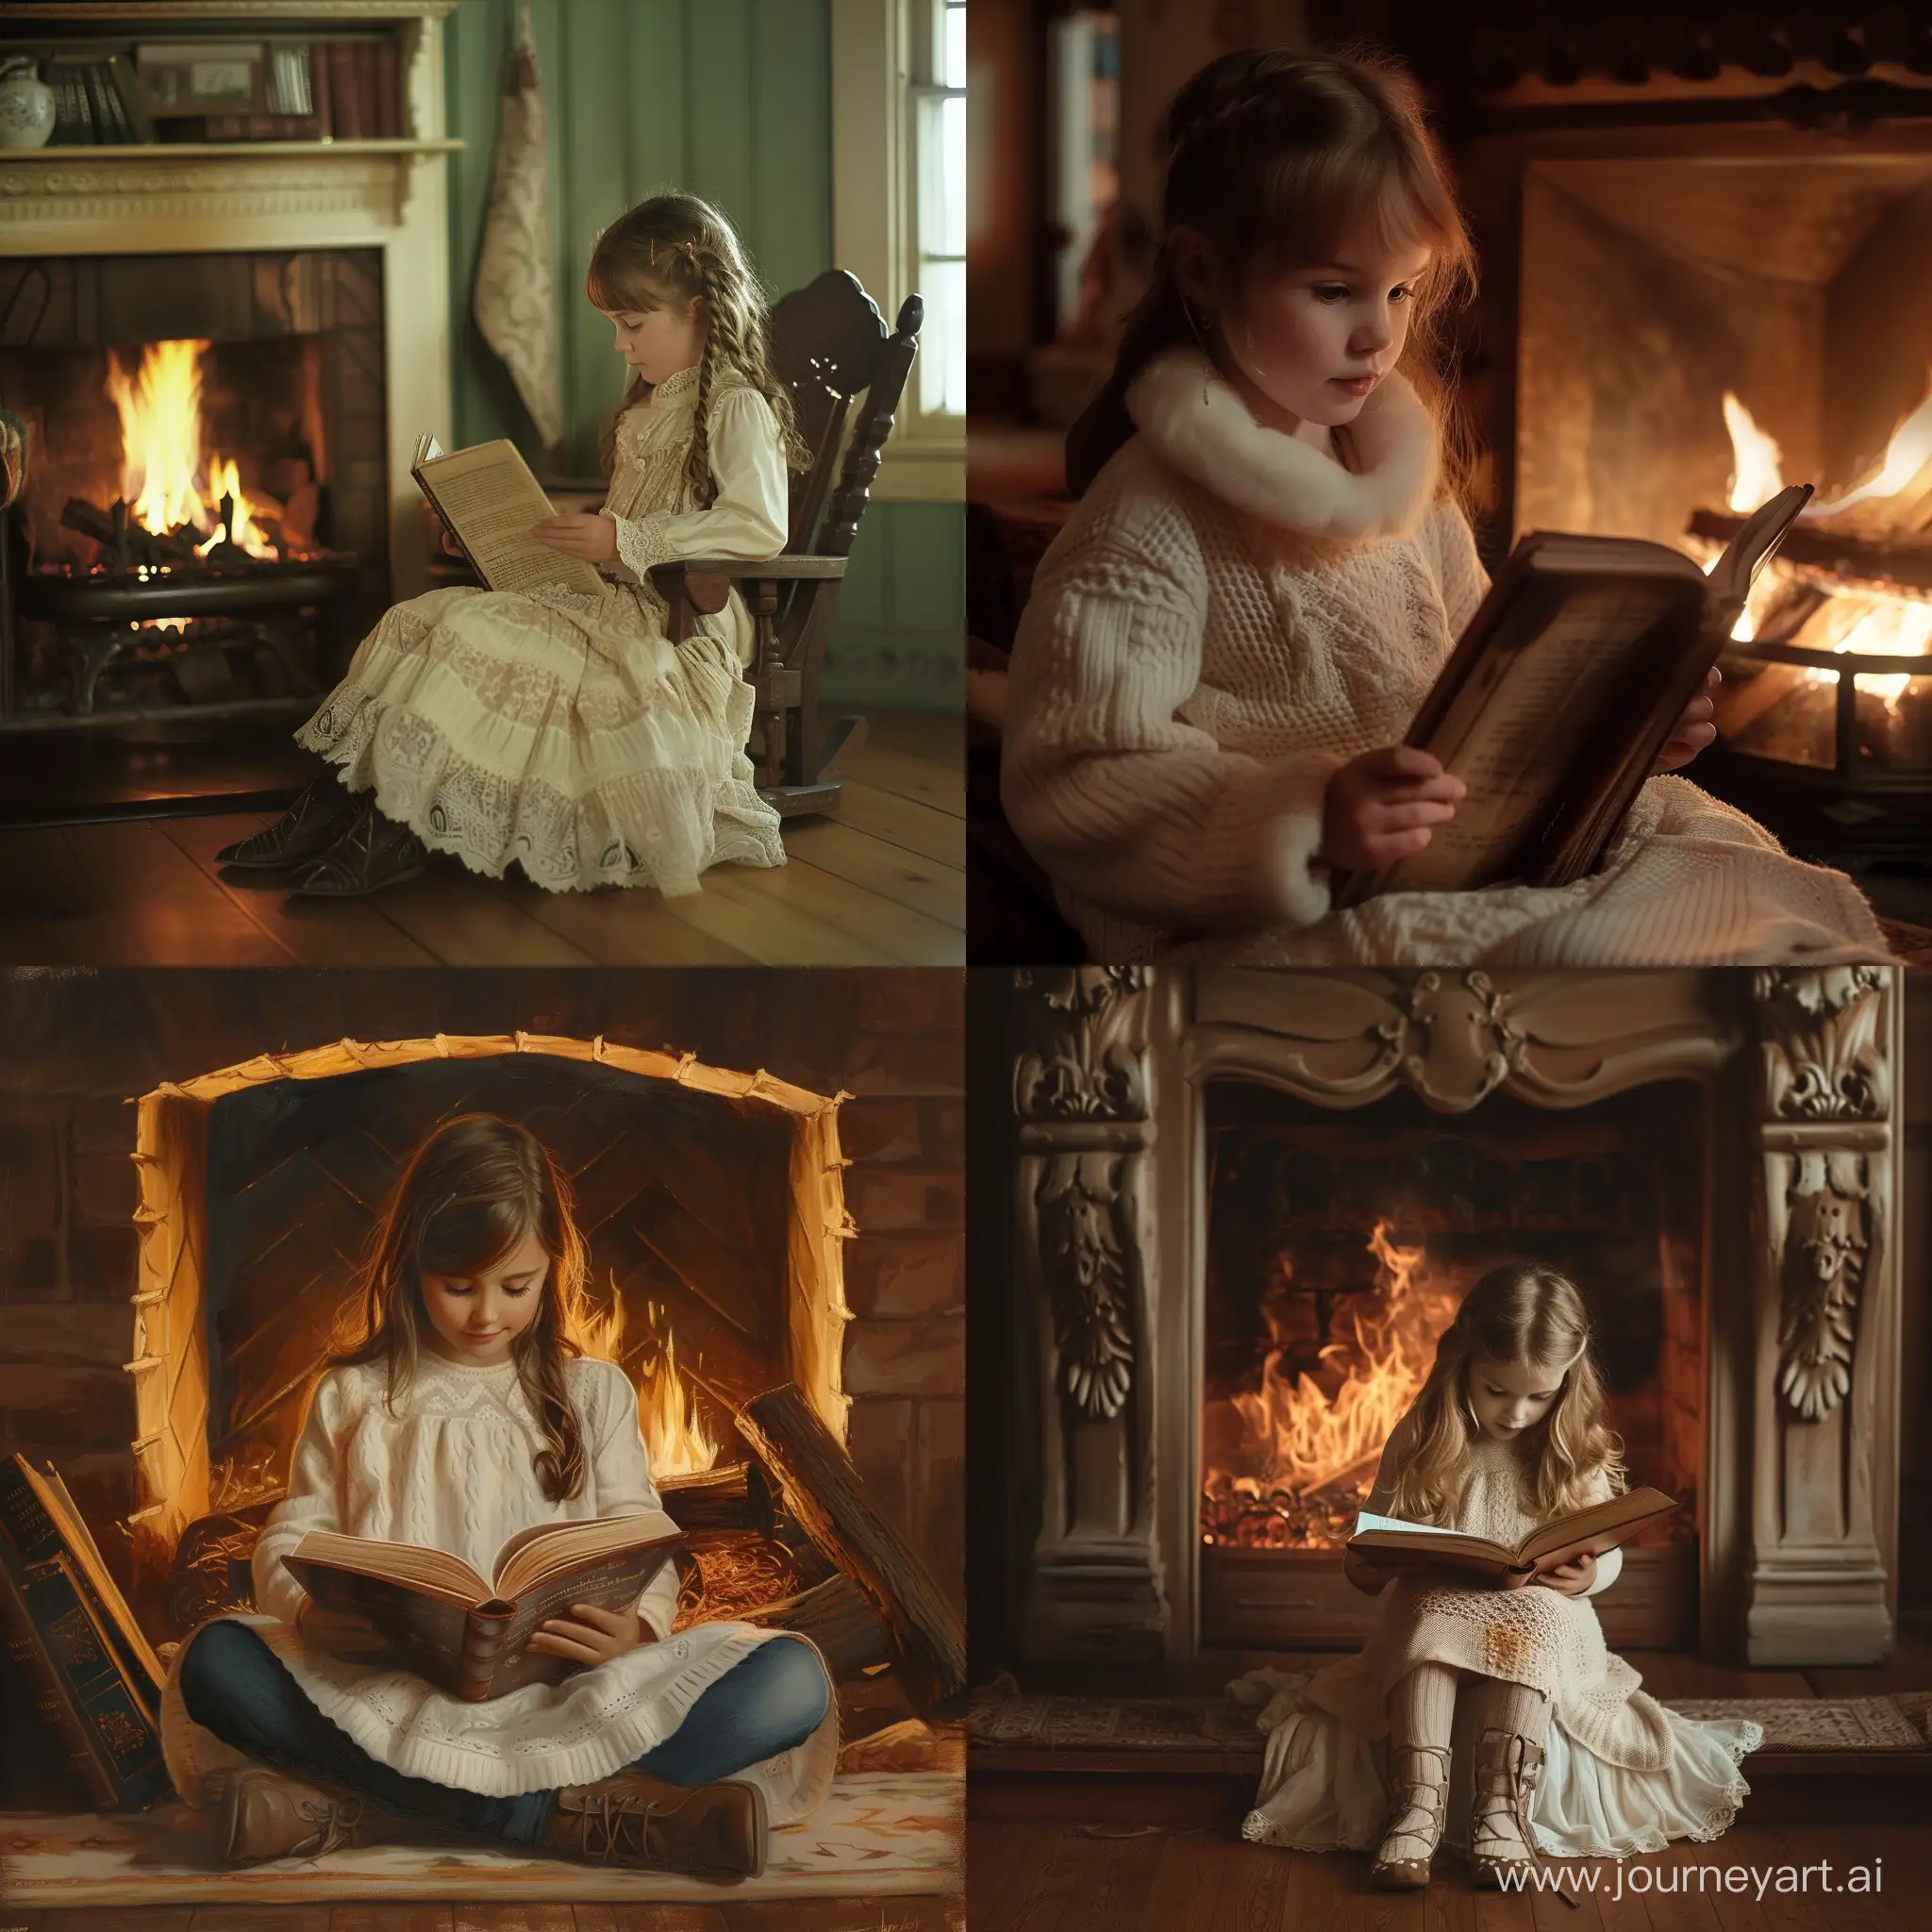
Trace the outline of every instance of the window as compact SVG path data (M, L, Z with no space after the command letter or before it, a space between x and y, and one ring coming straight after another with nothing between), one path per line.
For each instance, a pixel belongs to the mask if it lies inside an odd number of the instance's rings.
M964 494L967 339L966 257L968 158L966 0L831 0L834 256L837 265L857 275L890 323L907 295L918 291L925 304L919 350L873 492L885 498L958 502Z
M919 286L927 303L919 372L922 414L964 416L966 406L967 301L966 292L966 7L963 0L923 0L921 24L926 30L912 92L916 102L915 167L918 188L917 226Z

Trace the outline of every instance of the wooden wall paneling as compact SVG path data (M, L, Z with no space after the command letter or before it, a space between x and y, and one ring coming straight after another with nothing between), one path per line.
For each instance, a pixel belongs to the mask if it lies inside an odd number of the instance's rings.
M613 325L591 306L584 291L584 277L598 233L634 203L629 189L625 130L636 110L627 94L626 42L638 27L628 0L577 0L555 11L558 58L546 72L560 75L568 92L545 93L551 108L553 156L560 149L560 165L553 168L553 217L558 258L560 380L565 420L565 469L575 476L597 474L597 439L604 420L621 396L630 374L615 351Z
M835 263L832 258L831 205L829 18L824 6L799 6L795 0L754 0L755 36L748 101L752 150L751 196L747 217L758 236L755 257L760 275L774 297L806 285Z

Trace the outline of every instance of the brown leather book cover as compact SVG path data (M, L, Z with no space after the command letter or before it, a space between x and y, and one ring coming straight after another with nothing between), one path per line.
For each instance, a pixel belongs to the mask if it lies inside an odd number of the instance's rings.
M1754 576L1812 493L1807 484L1781 491L1749 519L1708 576L1684 553L1643 540L1535 532L1519 542L1469 623L1410 726L1405 742L1429 751L1468 786L1466 797L1423 852L1378 869L1337 873L1332 903L1346 908L1392 891L1469 891L1507 882L1560 887L1598 865L1675 724L1721 655Z

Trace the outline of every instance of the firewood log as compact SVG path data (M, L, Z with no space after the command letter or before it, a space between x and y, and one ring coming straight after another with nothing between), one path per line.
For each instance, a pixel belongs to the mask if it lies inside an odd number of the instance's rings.
M909 1543L875 1510L855 1466L795 1384L788 1384L754 1398L737 1416L738 1427L777 1489L786 1507L796 1517L820 1551L862 1591L885 1628L906 1692L923 1716L965 1688L966 1654L963 1621Z
M874 1610L855 1583L843 1574L837 1574L810 1589L745 1612L742 1621L766 1628L789 1630L808 1638L818 1645L834 1678L857 1676L870 1668L894 1662L895 1652Z

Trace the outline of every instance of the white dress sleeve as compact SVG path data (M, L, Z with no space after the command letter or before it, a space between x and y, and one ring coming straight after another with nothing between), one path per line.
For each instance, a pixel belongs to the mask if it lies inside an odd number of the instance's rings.
M616 526L619 557L610 573L622 582L643 582L652 565L688 557L762 560L776 557L785 547L789 526L789 476L776 419L763 395L747 386L729 389L712 403L709 414L708 457L717 489L709 508L624 517L604 510Z
M617 1363L598 1362L600 1387L586 1405L587 1448L596 1478L599 1515L611 1516L661 1507L661 1499L653 1480L641 1426L636 1390ZM675 1564L666 1564L641 1595L634 1608L659 1641L670 1635L679 1594Z
M341 1413L341 1392L338 1374L331 1370L317 1381L291 1463L287 1493L272 1512L256 1544L251 1562L255 1604L259 1611L292 1626L308 1592L281 1561L310 1530L338 1531L337 1434Z
M1622 1546L1612 1549L1597 1558L1594 1577L1583 1595L1593 1596L1608 1588L1620 1576L1624 1562ZM1591 1504L1609 1500L1612 1492L1607 1474L1600 1471L1591 1485L1590 1498Z

